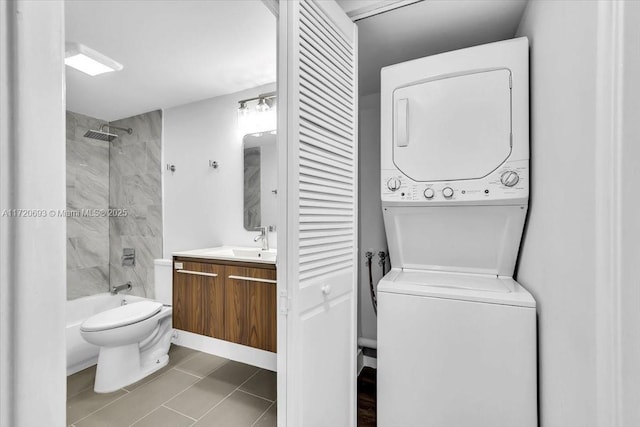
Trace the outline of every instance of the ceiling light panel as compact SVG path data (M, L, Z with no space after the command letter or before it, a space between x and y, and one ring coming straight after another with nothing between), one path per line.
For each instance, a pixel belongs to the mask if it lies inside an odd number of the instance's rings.
M119 71L123 69L123 65L101 53L81 44L73 42L66 42L65 64L71 67L91 76L95 76L101 74L115 71Z

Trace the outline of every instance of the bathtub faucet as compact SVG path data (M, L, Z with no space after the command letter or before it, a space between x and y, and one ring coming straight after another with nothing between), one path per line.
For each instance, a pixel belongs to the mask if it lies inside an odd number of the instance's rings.
M129 281L124 284L119 286L113 286L111 290L111 294L114 295L115 295L124 290L128 291L132 289L132 285L131 281Z

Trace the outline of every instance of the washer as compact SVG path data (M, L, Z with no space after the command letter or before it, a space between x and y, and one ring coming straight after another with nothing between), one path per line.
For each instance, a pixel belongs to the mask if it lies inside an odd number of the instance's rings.
M528 39L520 38L437 55L387 67L382 70L381 104L381 198L392 269L378 284L378 425L382 427L537 427L536 304L532 296L512 278L526 217L529 191L528 68Z

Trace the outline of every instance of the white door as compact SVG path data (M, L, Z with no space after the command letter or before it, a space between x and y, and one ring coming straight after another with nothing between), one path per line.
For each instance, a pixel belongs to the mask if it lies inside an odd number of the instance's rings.
M356 27L333 0L280 1L278 62L279 132L279 176L280 212L286 212L286 221L282 218L278 232L278 284L280 313L278 317L279 425L294 427L356 426L356 278L357 128Z

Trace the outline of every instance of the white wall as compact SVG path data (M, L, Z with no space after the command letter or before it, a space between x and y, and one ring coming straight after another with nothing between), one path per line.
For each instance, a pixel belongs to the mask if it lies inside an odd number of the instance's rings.
M261 246L253 241L258 232L246 231L243 226L243 164L242 135L238 132L237 116L238 100L275 90L275 83L243 91L164 110L163 149L163 178L164 258L170 258L172 252L226 245ZM276 247L276 234L272 233L269 240L272 247ZM176 171L172 173L165 168L167 163L176 165ZM218 161L218 169L209 168L209 160Z
M521 250L517 278L534 296L538 304L540 425L545 426L596 426L596 356L595 207L598 202L594 172L596 141L597 1L545 1L531 0L525 12L517 35L530 38L531 152L531 188L529 218Z
M359 336L373 340L377 340L377 319L373 309L370 295L368 271L365 262L365 254L369 249L375 253L372 261L373 281L375 287L382 276L381 268L378 264L378 251L387 251L387 245L383 222L380 193L380 93L359 97L359 163L358 167L359 193L359 258Z
M49 210L65 210L65 169L64 42L64 23L63 2L3 1L0 5L0 188L0 209L43 209L48 215L34 218L0 216L0 425L13 427L48 426L65 426L66 371L65 354L66 256L66 218L49 215Z
M640 275L640 220L640 202L637 196L637 186L640 181L640 143L640 123L638 116L640 109L640 36L640 2L627 2L624 6L624 75L623 86L624 102L622 106L624 111L622 136L625 142L621 155L624 173L621 177L623 184L622 190L624 199L621 207L623 220L621 225L623 256L620 263L623 267L620 277L621 283L624 287L621 295L622 351L622 406L624 410L621 420L623 426L640 426L640 350L640 287L638 279Z

